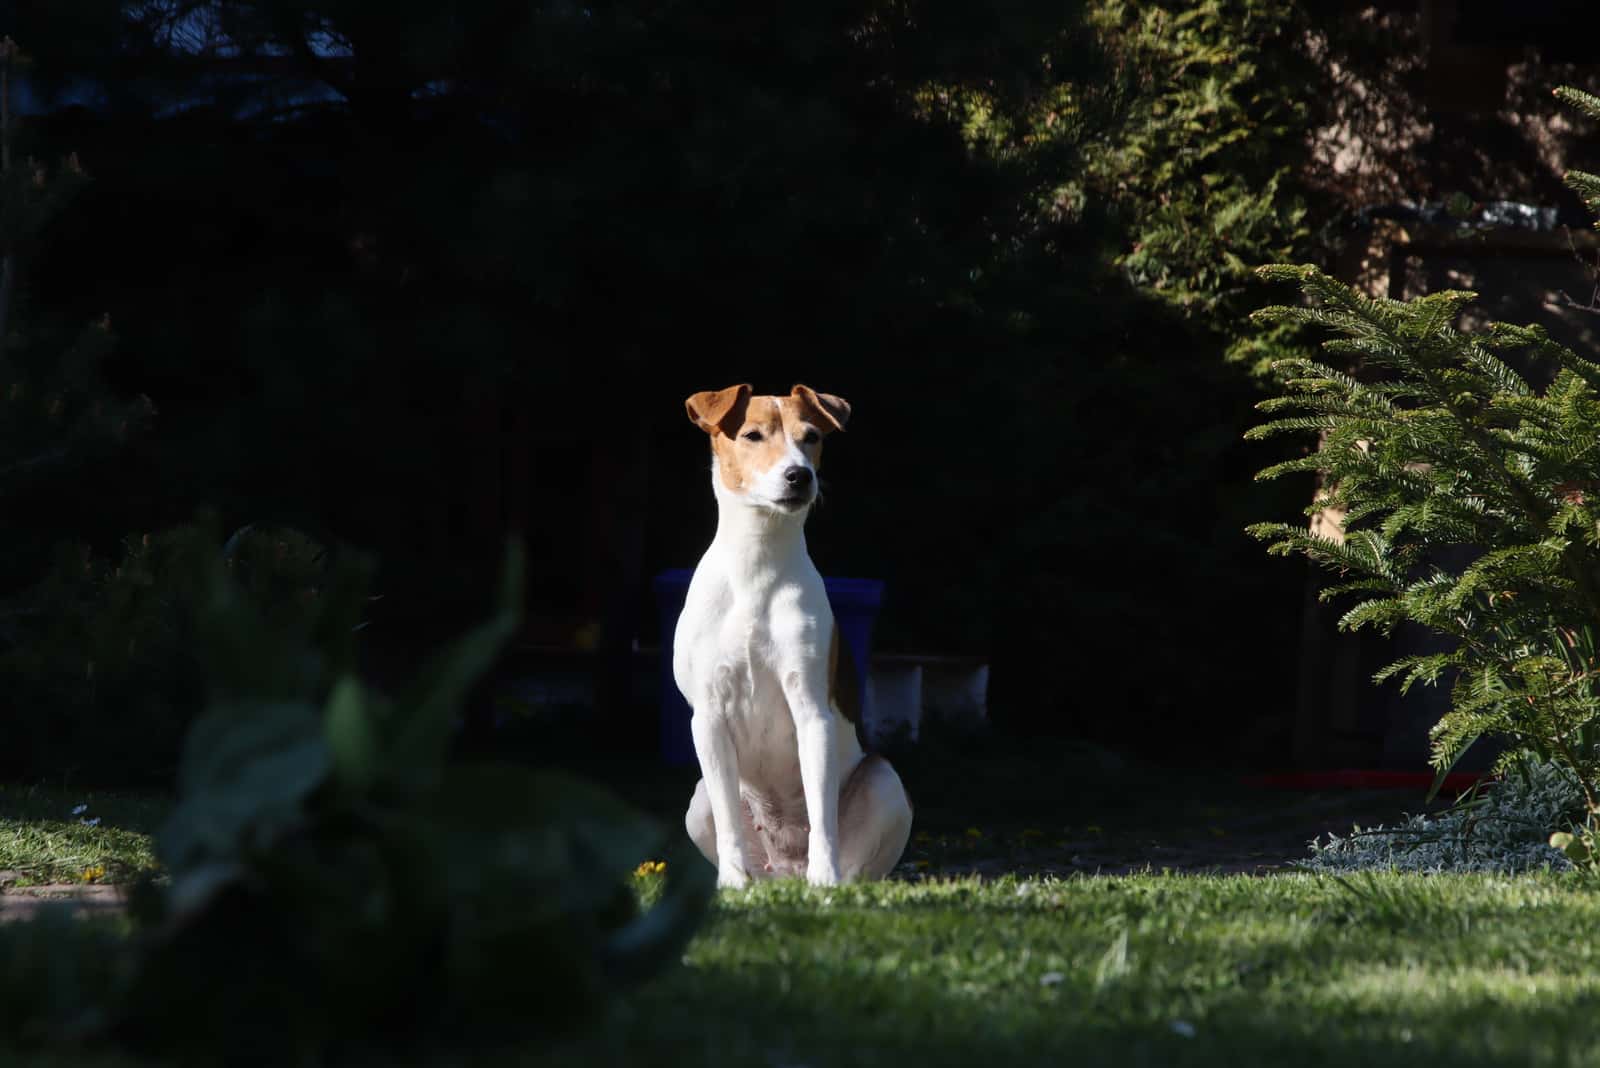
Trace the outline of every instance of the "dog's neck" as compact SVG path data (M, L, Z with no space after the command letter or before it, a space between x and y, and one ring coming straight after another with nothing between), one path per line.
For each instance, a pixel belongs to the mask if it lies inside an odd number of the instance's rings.
M807 555L804 526L809 509L794 513L782 513L753 503L725 487L714 463L712 482L718 508L718 522L713 544L723 555L735 585L745 589L759 589L770 585L779 574L793 573L794 561Z

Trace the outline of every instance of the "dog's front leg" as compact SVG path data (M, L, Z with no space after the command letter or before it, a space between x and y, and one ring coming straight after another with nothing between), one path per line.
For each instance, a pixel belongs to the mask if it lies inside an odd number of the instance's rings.
M748 884L743 836L743 818L737 752L727 714L732 699L731 680L726 672L721 675L713 692L695 702L691 720L691 734L705 785L715 831L718 887L742 888Z
M813 885L837 885L840 881L840 850L838 828L838 806L840 791L840 762L837 743L838 719L825 700L801 673L795 672L785 679L784 688L795 726L800 769L809 825L807 880Z

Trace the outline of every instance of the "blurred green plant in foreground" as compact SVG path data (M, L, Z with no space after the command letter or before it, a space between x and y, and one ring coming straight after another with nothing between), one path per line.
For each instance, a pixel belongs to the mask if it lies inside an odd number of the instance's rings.
M198 636L211 690L206 713L189 731L179 771L177 805L156 838L163 871L137 885L130 899L131 936L55 916L0 927L0 998L8 1007L7 1038L24 1046L114 1042L144 1053L267 1063L314 1063L391 1043L526 1040L573 1029L591 1017L611 992L676 962L711 896L711 869L602 790L567 777L496 764L450 765L444 759L466 689L488 668L518 623L522 561L511 553L495 617L436 654L393 701L370 688L352 671L355 636L372 566L350 553L339 558L306 630L274 627L229 576L220 552L191 558L205 610ZM632 874L642 858L667 855L667 878L652 907L640 913Z

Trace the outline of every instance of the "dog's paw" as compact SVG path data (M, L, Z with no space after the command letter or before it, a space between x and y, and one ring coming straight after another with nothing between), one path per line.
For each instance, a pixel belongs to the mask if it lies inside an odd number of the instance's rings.
M718 888L735 889L742 889L748 886L750 882L750 878L746 872L741 869L729 867L719 868L717 883Z
M807 882L813 886L839 886L842 880L836 867L828 865L810 864L807 871Z

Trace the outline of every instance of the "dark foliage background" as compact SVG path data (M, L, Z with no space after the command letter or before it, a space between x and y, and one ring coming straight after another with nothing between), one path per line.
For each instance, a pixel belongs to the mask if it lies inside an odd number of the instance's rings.
M1251 265L1315 249L1306 210L1331 208L1305 133L1335 107L1307 34L1328 12L1243 0L1138 9L1117 3L856 3L755 10L739 3L436 3L349 0L10 0L0 22L30 56L19 150L50 160L75 151L92 178L24 267L22 298L29 337L78 329L108 313L118 340L103 369L112 394L150 397L160 415L111 457L7 500L0 592L29 589L67 539L112 555L127 534L170 527L211 503L225 526L272 522L369 549L383 562L369 643L397 657L474 617L485 603L501 529L520 528L530 551L530 637L600 621L601 675L626 668L633 640L655 640L648 576L695 560L712 528L703 441L681 418L682 396L744 380L774 391L800 380L850 398L858 417L828 455L829 498L810 524L812 551L826 572L887 579L879 647L990 656L992 716L1007 730L1075 734L1197 760L1271 760L1292 672L1303 573L1262 561L1241 531L1248 520L1298 508L1306 487L1259 488L1248 481L1264 454L1241 442L1266 358L1296 348L1293 336L1246 340L1239 316L1271 297L1244 284ZM603 686L599 717L649 747L651 713Z

